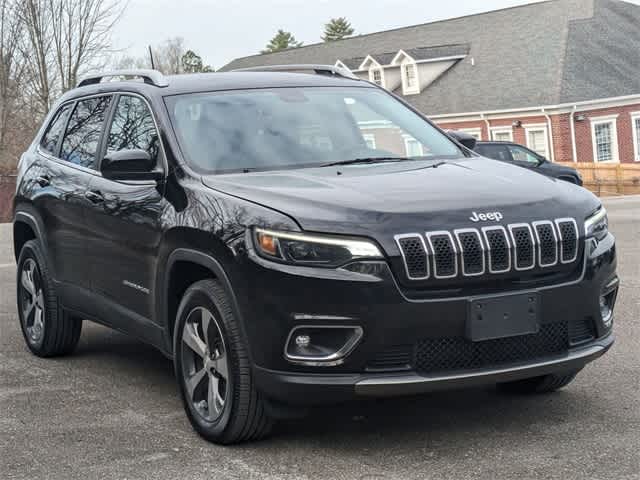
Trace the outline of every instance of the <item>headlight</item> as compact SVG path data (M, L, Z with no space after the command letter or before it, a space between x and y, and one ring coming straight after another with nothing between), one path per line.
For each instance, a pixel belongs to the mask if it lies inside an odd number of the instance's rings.
M587 238L592 237L598 240L602 240L606 236L608 232L608 219L606 210L603 206L599 210L585 221L585 235Z
M332 236L287 232L282 232L256 228L253 236L256 249L261 256L277 261L304 266L338 267L355 260L364 259L380 259L384 256L374 243L364 239L343 238Z

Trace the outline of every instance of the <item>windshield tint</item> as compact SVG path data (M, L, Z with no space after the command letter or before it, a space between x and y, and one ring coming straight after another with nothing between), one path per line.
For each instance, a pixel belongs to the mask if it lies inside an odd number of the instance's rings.
M167 98L167 102L183 153L191 164L200 169L213 172L249 171L306 167L362 158L384 158L441 159L462 157L462 152L453 142L416 114L389 95L371 88L312 87L308 88L284 88L182 95Z

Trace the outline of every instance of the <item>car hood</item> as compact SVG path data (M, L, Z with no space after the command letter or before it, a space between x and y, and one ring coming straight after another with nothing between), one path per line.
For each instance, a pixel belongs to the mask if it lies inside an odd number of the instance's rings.
M597 198L582 188L517 167L489 159L474 157L467 159L447 162L435 167L434 161L409 161L394 163L301 169L274 172L218 175L202 177L204 184L218 191L248 200L283 213L295 220L302 229L310 231L365 235L379 238L382 233L393 234L432 230L460 228L480 225L470 220L473 213L501 212L504 224L573 216L579 222L600 205Z

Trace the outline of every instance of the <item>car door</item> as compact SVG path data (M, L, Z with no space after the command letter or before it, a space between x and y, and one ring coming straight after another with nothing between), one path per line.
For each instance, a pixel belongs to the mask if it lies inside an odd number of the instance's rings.
M64 298L65 305L70 308L80 308L82 304L79 297L73 294L73 289L82 289L88 285L85 214L88 204L86 193L91 177L95 174L97 149L103 122L109 105L110 97L95 97L90 99L73 102L63 105L55 115L37 150L38 159L34 168L40 169L35 175L38 191L33 197L34 205L43 222L47 238L47 251L56 280L60 283L60 292Z
M92 202L87 212L87 227L90 231L88 246L88 260L93 273L90 280L92 290L106 300L107 304L130 315L129 319L121 319L129 324L132 318L152 319L154 306L153 295L157 255L162 233L162 216L166 203L164 196L164 181L116 181L97 176L91 180L88 192ZM166 164L155 120L146 99L133 94L120 94L116 98L103 142L102 157L111 152L128 149L141 149L147 151L162 167ZM135 330L137 325L117 325L129 331ZM103 319L111 323L118 319Z

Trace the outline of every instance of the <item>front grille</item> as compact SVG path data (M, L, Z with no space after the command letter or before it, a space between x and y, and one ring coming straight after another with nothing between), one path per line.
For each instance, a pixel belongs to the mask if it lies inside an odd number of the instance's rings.
M534 223L534 227L536 234L538 245L539 258L540 266L544 267L556 265L558 258L557 238L552 222L544 221L546 222L538 222Z
M571 219L558 219L556 223L558 230L561 243L561 263L569 263L575 260L578 252L578 243L577 226L575 220Z
M496 339L479 342L473 342L463 337L454 337L422 340L416 345L415 360L415 368L418 373L429 374L460 370L470 370L498 366L511 363L525 362L563 353L567 351L569 347L568 329L567 321L542 325L538 334Z
M401 250L404 260L408 277L412 279L421 279L428 278L429 274L429 268L424 241L420 235L414 234L406 236L400 236L396 238Z
M478 276L486 273L501 275L539 268L544 271L531 274L548 273L543 270L549 268L548 272L557 273L558 268L550 270L550 267L572 264L577 260L580 250L579 233L576 220L568 218L551 221L547 220L530 223L511 224L506 227L498 226L491 226L480 229L470 228L454 230L453 234L448 231L439 231L417 234L399 235L395 237L401 252L408 280L425 280L432 277L438 280Z
M467 230L459 230L455 232L462 258L462 273L466 276L473 276L483 274L485 270L485 264L484 247L478 230L469 229Z
M510 226L510 229L512 242L515 252L515 268L520 271L535 268L535 242L531 228L527 223Z
M511 251L510 246L505 229L502 227L488 227L483 229L489 252L489 268L491 273L503 273L509 271L511 264Z
M451 278L457 276L457 258L456 249L450 232L433 232L426 235L433 253L434 265L434 274L436 278Z

